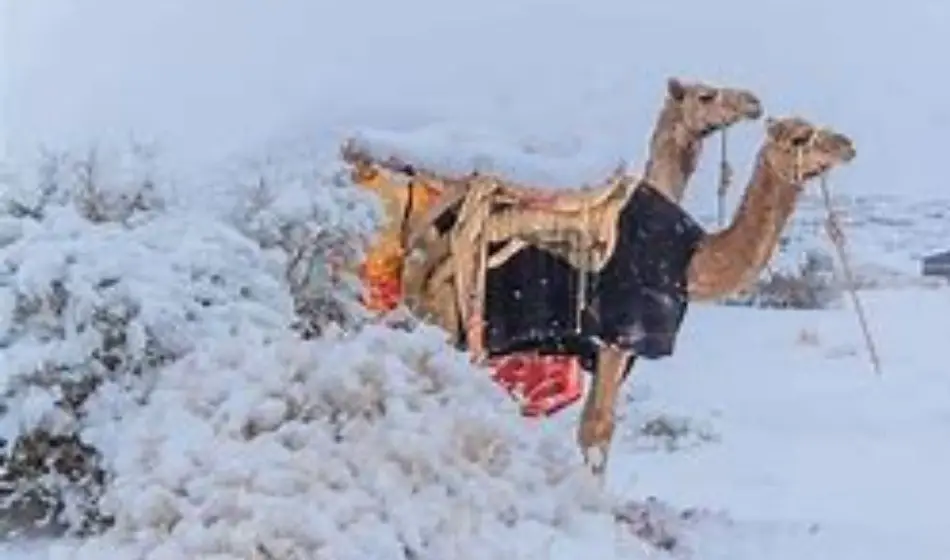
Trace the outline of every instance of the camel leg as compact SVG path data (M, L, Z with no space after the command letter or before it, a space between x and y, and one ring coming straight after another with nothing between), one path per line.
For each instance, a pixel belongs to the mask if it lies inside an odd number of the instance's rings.
M578 442L585 459L585 463L591 468L595 475L601 476L605 471L615 423L615 408L620 386L633 364L633 357L630 352L611 346L604 345L598 351L595 375L581 414L581 418L577 436Z
M624 383L633 369L633 367L636 361L636 355L628 352L627 358L623 366L623 371L620 383Z

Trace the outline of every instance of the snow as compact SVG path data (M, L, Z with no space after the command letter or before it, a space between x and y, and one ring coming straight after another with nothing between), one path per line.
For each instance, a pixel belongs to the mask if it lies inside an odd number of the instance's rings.
M510 423L514 407L483 374L475 378L461 355L447 348L440 332L398 333L378 326L344 338L329 337L307 345L291 339L270 344L241 338L183 360L162 373L147 405L106 437L118 448L113 465L117 477L106 497L109 509L119 512L115 530L85 546L75 558L99 558L129 538L150 552L149 558L174 558L221 554L250 558L259 547L279 557L334 558L399 557L404 547L432 558L522 557L576 519L599 514L609 526L609 512L590 491L560 439ZM541 532L538 539L518 540L522 524ZM544 499L524 501L518 498L544 488Z
M2 110L3 200L34 207L39 193L32 158L38 143L83 153L90 141L121 145L130 137L156 142L163 162L145 169L111 168L108 223L92 225L63 189L43 220L0 216L0 380L24 404L2 418L4 438L41 423L65 430L79 426L116 475L103 503L118 516L116 528L94 539L0 543L3 558L173 558L271 555L290 558L394 558L408 545L422 558L664 558L612 518L612 510L654 495L671 510L650 506L697 560L947 558L950 545L943 509L950 496L943 474L950 469L950 379L941 353L950 291L913 282L922 255L946 247L948 200L941 188L942 131L949 119L940 78L950 7L934 0L875 6L851 1L675 3L502 1L456 2L364 0L328 6L301 0L267 4L247 0L154 2L34 0L3 5ZM286 230L318 260L371 230L374 213L357 194L330 188L338 139L354 134L375 146L449 171L482 168L553 187L597 180L624 157L638 170L669 74L749 88L761 95L771 115L801 114L855 137L859 158L831 178L858 266L891 287L863 292L885 374L874 377L850 303L822 311L785 311L693 305L673 358L637 366L604 493L582 476L573 447L574 410L541 425L518 418L500 391L428 328L411 333L378 327L301 342L286 331L293 318L282 243ZM86 329L101 308L122 315L123 304L136 308L125 353L132 360L152 336L178 360L147 375L148 403L134 407L125 382L109 383L96 397L88 420L51 416L51 395L27 383L37 363L74 364L102 332ZM824 247L819 199L807 198L789 229L791 259L808 247ZM41 308L28 326L15 322L18 297L48 298L52 278L63 280L72 296L63 318ZM687 206L710 223L717 162L710 148L691 184ZM730 132L731 157L740 185L763 129L744 123ZM347 298L310 269L291 271L294 289L310 282L315 300L343 305ZM147 175L165 186L146 212L130 211L126 194ZM644 436L641 426L658 418L687 434ZM253 198L258 174L273 188L265 202ZM676 512L693 507L704 510L688 521Z
M546 468L570 471L575 459L547 462L544 449L564 454L569 439L570 413L548 425L522 426L510 406L483 377L472 377L459 356L446 349L436 333L397 333L377 328L356 337L301 346L284 341L262 351L225 345L216 353L169 370L160 382L160 396L116 434L122 451L115 498L130 501L116 538L147 535L147 542L161 542L157 515L183 515L190 520L165 546L245 545L249 534L266 541L270 531L297 530L311 539L325 538L343 549L364 545L379 553L396 532L431 536L438 523L451 523L455 531L484 525L465 539L449 538L452 557L466 558L464 546L481 547L475 557L559 558L594 549L604 557L665 557L636 547L599 512L593 492L578 479L523 494ZM950 455L941 444L950 432L950 379L940 362L941 332L921 325L939 325L950 309L947 289L907 289L864 293L885 368L881 379L871 372L853 315L847 309L805 312L693 306L676 357L639 366L611 465L610 490L625 500L655 496L677 508L700 507L719 512L681 530L696 559L831 559L908 557L939 560L950 548L942 516L950 494L942 479L950 466ZM313 421L288 424L253 444L243 443L239 435L244 423L253 420L265 432L284 402L296 400L303 407L329 407L342 405L364 410L380 399L393 406L393 417L378 424L354 421L351 444L327 456L323 450L330 427ZM480 471L459 454L459 438L495 438L519 458L493 475ZM711 432L703 437L682 439L672 450L636 433L639 425L660 415L686 419L691 429ZM399 460L417 460L417 476L438 464L442 478L424 498L409 498ZM333 528L341 516L358 516L376 508L393 512L394 526L356 525L360 538ZM511 530L491 519L510 504L538 519L533 529ZM87 543L81 557L106 558L114 540ZM183 511L162 489L190 487L194 496ZM445 489L455 484L468 508L449 512ZM228 529L201 529L198 520L230 514ZM545 525L552 514L572 518L570 530L556 531ZM443 399L416 391L434 381L445 384ZM435 378L410 373L425 356L441 366L423 370ZM299 438L298 458L279 440ZM816 343L802 342L802 330L813 332ZM239 494L213 493L214 488L239 488ZM728 328L729 336L699 336ZM586 512L574 500L595 501ZM200 452L213 444L217 453Z
M716 308L694 309L682 336L689 340L670 363L644 369L633 393L643 395L634 415L687 414L698 422L706 421L722 441L698 446L680 453L650 453L631 456L624 474L614 478L626 494L652 493L676 503L698 504L725 509L739 526L767 527L780 541L759 558L941 558L950 550L950 536L946 535L943 513L950 491L940 480L950 463L950 453L940 444L950 429L950 378L941 360L941 325L950 307L946 289L868 292L864 294L883 364L883 377L877 378L871 369L855 317L846 310L797 312L756 311ZM816 524L817 534L795 540L779 533ZM729 324L729 336L697 336ZM813 332L815 344L801 343L801 331Z

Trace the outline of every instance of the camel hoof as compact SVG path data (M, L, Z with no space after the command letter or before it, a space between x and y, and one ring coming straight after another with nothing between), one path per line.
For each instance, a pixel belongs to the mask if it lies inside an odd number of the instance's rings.
M608 455L606 446L593 446L584 450L584 459L585 463L595 476L602 476L606 469Z

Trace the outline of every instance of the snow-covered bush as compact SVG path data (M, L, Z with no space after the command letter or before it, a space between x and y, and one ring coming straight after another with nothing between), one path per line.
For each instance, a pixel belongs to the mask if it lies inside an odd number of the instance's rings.
M158 371L210 341L247 332L282 334L296 321L295 302L342 303L354 300L324 279L312 279L313 271L325 268L329 251L348 259L358 253L359 233L371 231L373 216L354 189L337 184L298 181L295 201L284 200L295 192L285 184L267 185L275 194L270 204L251 209L245 192L235 188L230 199L223 198L201 208L177 197L172 184L161 184L147 152L136 150L103 155L92 152L80 158L46 154L38 166L6 169L0 189L0 501L3 533L37 527L63 526L73 530L93 529L102 523L96 504L106 476L102 462L105 440L92 447L81 431L99 416L120 417L146 399ZM288 290L287 278L295 278L296 269L305 270L296 290ZM350 221L340 219L339 209L352 210ZM242 205L248 211L242 215L227 211ZM298 195L309 188L310 200Z
M141 249L130 253L121 232L148 223L162 202L146 169L140 168L138 177L127 165L107 168L95 152L78 161L56 154L45 154L40 164L24 175L20 169L6 171L0 190L0 396L0 508L4 515L4 532L61 522L82 529L99 521L94 505L104 479L96 452L78 438L77 432L86 399L105 381L117 381L137 375L172 357L176 349L164 346L141 317L142 311L124 269L128 258L143 257Z
M803 262L793 269L781 269L773 271L764 278L758 280L747 292L726 299L726 304L768 308L817 309L827 308L841 297L842 289L841 283L836 279L830 255L817 251L806 251Z
M379 200L368 191L354 187L346 169L338 158L307 149L306 145L282 146L264 156L242 161L219 181L227 190L223 198L227 199L226 220L266 250L278 249L288 257L286 279L293 296L299 320L295 326L306 336L318 335L329 323L351 326L366 318L365 310L357 303L361 289L354 267L362 258L365 245L376 231L382 217L382 207Z

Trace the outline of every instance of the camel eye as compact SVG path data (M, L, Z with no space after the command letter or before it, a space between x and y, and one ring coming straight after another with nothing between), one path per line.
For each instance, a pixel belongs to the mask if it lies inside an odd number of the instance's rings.
M801 147L805 145L811 138L813 134L810 132L805 133L797 135L792 140L792 145L796 147Z
M716 93L713 91L705 91L700 93L699 93L698 97L701 102L706 103L712 102L716 97Z

